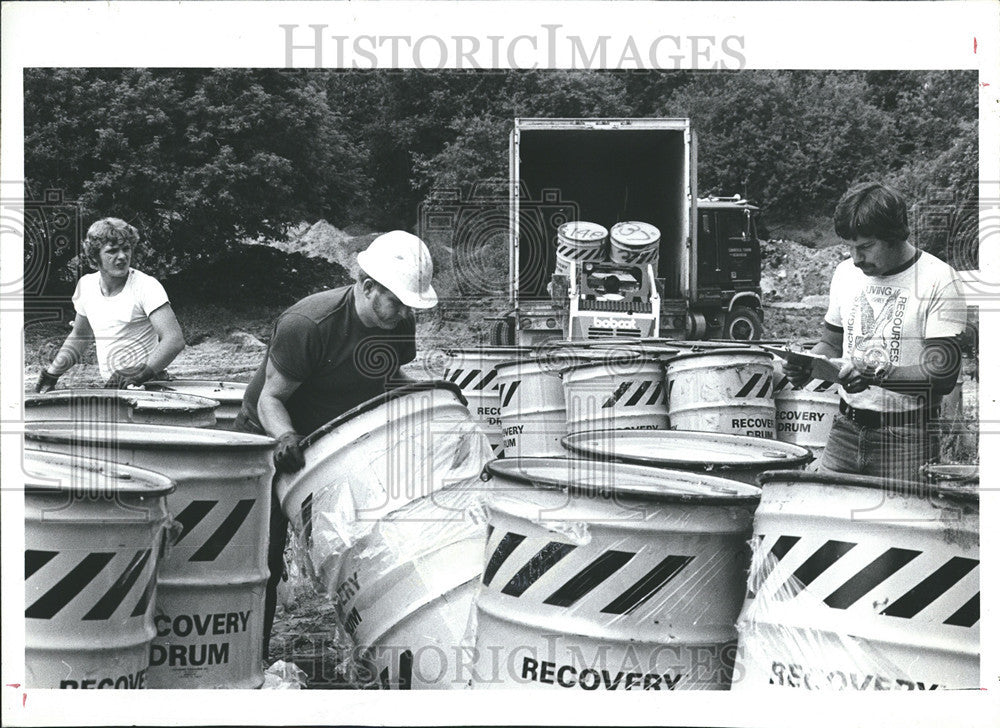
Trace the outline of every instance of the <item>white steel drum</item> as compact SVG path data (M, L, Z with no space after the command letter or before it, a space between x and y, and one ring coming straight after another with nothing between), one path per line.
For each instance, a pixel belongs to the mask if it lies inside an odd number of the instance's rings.
M480 514L481 470L493 455L485 434L472 417L458 387L445 381L409 384L361 404L308 436L302 444L306 467L294 474L279 474L274 483L283 508L304 546L311 573L334 602L341 623L361 651L357 666L360 675L386 688L412 689L465 687L454 676L469 617L485 539L485 525Z
M713 432L775 439L775 409L772 393L773 366L771 354L758 349L732 347L687 353L672 358L665 364L671 429Z
M760 493L755 486L696 473L574 459L530 458L490 462L489 537L477 605L476 651L482 657L473 677L474 688L521 688L587 690L657 690L728 689L731 680L736 636L735 621L743 598L752 514Z
M885 480L860 476L776 470L762 475L763 496L754 520L753 555L747 598L739 619L740 648L736 671L743 676L732 689L756 692L779 689L820 690L938 690L947 688L980 689L980 630L979 499L976 489Z
M532 349L525 347L487 347L458 348L446 350L447 360L443 378L458 387L468 402L468 407L474 418L483 428L497 457L504 455L502 427L500 416L500 399L497 366L503 363L520 360L529 357Z
M566 410L562 378L558 369L546 360L527 360L499 365L496 370L499 392L504 457L559 456L565 454L560 441L566 433Z
M631 357L629 358L597 361L572 366L563 370L563 380L567 417L567 433L596 429L667 429L668 423L666 389L664 385L664 364L656 357Z
M558 228L556 246L556 258L555 275L568 275L570 263L575 261L578 265L584 262L593 261L599 262L605 260L608 231L605 227L595 223L582 221L571 221L563 224Z
M166 497L175 488L171 479L150 471L60 454L25 450L22 462L25 472L25 687L69 689L146 689L151 643L155 636L154 615L157 570L168 520Z
M200 428L128 424L41 422L27 424L25 438L31 448L96 459L110 468L116 464L133 465L167 475L177 486L167 498L167 507L180 528L160 565L154 620L156 633L151 650L147 686L153 688L257 688L263 684L262 651L264 592L268 574L266 561L274 440L264 436Z

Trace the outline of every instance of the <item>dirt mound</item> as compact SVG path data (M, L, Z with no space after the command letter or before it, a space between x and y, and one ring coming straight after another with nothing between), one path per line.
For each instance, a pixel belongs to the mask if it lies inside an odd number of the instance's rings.
M761 268L761 286L765 302L799 302L810 297L827 295L834 270L847 255L846 246L839 245L823 248L811 248L791 240L779 239L762 241L761 248L762 263Z

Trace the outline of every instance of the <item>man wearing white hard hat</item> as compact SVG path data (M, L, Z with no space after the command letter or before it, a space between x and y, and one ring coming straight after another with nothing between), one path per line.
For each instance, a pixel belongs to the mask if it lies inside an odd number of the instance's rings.
M265 358L248 386L235 427L244 431L268 434L278 440L274 463L280 472L295 472L305 465L300 442L307 435L348 410L407 379L398 369L416 356L414 310L432 308L438 301L431 283L433 264L427 247L417 236L398 230L380 235L358 256L359 274L355 284L307 296L282 313L276 322ZM268 561L270 571L265 604L264 657L267 659L268 643L275 610L277 585L282 575L287 523L277 500L273 495Z

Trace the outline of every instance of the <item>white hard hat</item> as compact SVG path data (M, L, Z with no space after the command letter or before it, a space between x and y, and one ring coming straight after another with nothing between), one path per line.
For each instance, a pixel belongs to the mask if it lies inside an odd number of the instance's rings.
M372 278L393 293L403 304L412 308L423 309L431 308L437 304L438 298L431 284L433 265L428 248L418 237L402 230L396 230L381 235L374 239L367 249L358 253L358 266Z

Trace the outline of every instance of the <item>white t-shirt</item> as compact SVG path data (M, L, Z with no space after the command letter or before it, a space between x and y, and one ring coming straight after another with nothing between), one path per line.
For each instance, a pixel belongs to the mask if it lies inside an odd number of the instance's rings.
M921 251L915 262L899 273L887 276L867 276L848 259L837 267L831 283L829 309L825 317L828 324L844 329L842 356L863 361L866 353L871 361L886 361L893 366L912 366L920 364L924 341L931 338L953 337L962 333L966 323L966 307L956 273L950 266L929 253ZM906 395L872 386L858 393L851 394L841 390L842 399L855 408L887 412L912 410L920 406L920 400L915 395Z
M107 380L115 370L130 369L144 365L158 342L158 337L149 319L149 314L170 301L163 287L155 278L131 268L125 286L115 295L106 298L100 290L100 273L87 274L80 278L72 299L77 313L87 318L95 335L97 355L101 376Z

